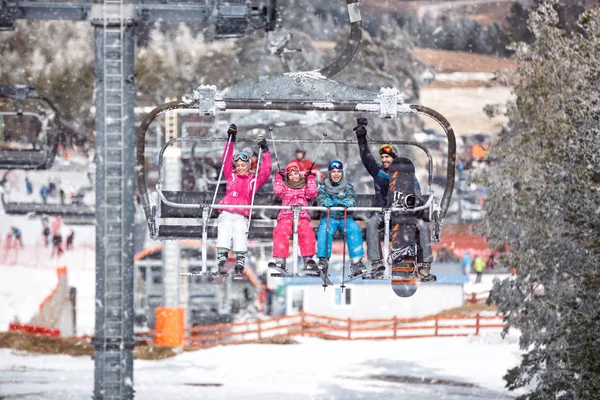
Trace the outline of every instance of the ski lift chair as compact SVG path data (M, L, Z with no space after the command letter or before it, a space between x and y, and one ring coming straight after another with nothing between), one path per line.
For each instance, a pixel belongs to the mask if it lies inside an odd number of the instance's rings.
M455 134L448 121L440 114L426 106L404 103L402 95L396 88L381 88L379 93L358 89L329 79L347 65L357 50L362 32L362 24L358 2L346 0L351 23L351 32L349 41L341 55L329 65L319 70L304 72L287 73L282 76L270 77L249 85L233 87L224 95L218 94L216 86L204 85L197 88L191 97L158 106L147 115L137 129L136 180L151 237L156 240L176 240L186 238L201 238L205 250L208 237L216 237L216 220L210 218L214 205L208 202L213 197L200 193L166 191L162 189L162 172L155 192L149 194L146 183L144 146L146 132L152 122L160 114L171 110L186 109L196 109L201 116L209 116L219 112L233 110L271 110L368 113L377 114L383 119L390 119L402 114L418 114L425 115L437 122L446 134L448 140L447 183L441 199L428 196L424 205L411 209L360 207L348 208L354 211L384 211L387 222L392 212L414 213L419 212L434 223L432 242L439 242L443 221L450 203L455 179ZM259 238L272 239L272 229L277 221L273 220L252 220L248 236L253 239ZM282 207L273 205L258 191L253 206L231 206L237 208L261 209L266 208L278 211ZM197 141L225 141L220 138L195 138L186 137L173 139L165 144L160 153L161 163L164 150L174 142ZM297 274L297 235L294 235L293 273ZM432 179L431 157L426 149L416 142L406 143L424 149L429 158L429 185ZM296 222L301 207L285 207L295 211ZM312 211L327 210L323 207L302 207ZM203 251L203 272L206 273L206 251ZM386 276L391 277L391 268L387 264ZM357 143L357 140L342 140L346 144ZM386 242L389 236L389 222L386 226ZM294 139L295 142L312 141Z
M18 109L0 112L4 118L13 117L23 121L27 118L38 120L41 127L40 134L29 134L21 132L20 134L7 137L6 126L0 134L0 169L10 169L37 170L50 168L56 155L58 143L58 136L62 129L56 108L49 100L37 93L35 89L24 85L14 87L0 86L0 98L14 99ZM37 113L24 111L24 105L29 98L45 103L49 110L44 113ZM27 124L20 124L27 127Z

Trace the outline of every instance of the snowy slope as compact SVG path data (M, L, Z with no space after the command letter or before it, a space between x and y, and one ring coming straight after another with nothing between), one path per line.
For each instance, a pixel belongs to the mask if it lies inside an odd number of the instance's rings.
M136 398L147 400L175 398L179 400L203 398L208 399L283 399L386 399L507 399L516 396L505 389L501 376L519 361L519 352L514 335L503 341L496 334L478 337L418 339L393 341L328 341L317 339L299 338L301 345L276 345L258 344L220 347L182 354L170 359L158 361L136 360L134 364L134 386ZM3 372L3 384L0 388L0 396L18 395L22 400L43 399L54 400L90 398L93 390L93 361L88 357L50 356L32 355L1 349L0 354L0 368ZM453 381L435 383L431 379Z
M37 311L40 304L44 299L56 286L58 282L56 270L52 268L38 268L0 265L0 314L0 331L7 331L9 324L17 317L21 323L27 323ZM94 270L79 270L68 267L68 284L77 288L77 335L93 334L94 322L94 313L95 279Z
M25 268L0 265L0 312L0 331L7 331L9 323L14 322L15 317L22 323L28 323L38 309L39 305L44 299L56 286L58 282L56 271L52 269L45 269Z
M95 267L94 236L95 238L94 226L64 226L63 231L68 233L72 228L75 232L75 250L67 251L61 258L51 257L51 247L43 248L41 235L42 227L40 218L30 219L25 216L0 215L0 331L6 331L16 315L21 322L27 322L37 310L40 303L52 290L57 285L56 267L67 266L69 286L77 287L77 334L92 334L94 326ZM22 230L24 246L17 254L11 250L5 258L4 240L12 225Z

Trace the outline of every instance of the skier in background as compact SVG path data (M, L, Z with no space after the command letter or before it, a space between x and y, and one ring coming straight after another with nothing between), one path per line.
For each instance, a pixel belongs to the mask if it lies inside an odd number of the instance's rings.
M42 220L43 228L42 234L44 243L44 247L48 247L49 244L50 234L51 233L48 220L49 219L45 218Z
M52 239L53 249L52 247L51 257L55 256L60 257L64 252L62 246L62 235L60 231L58 231L53 235Z
M477 274L475 283L479 283L481 282L482 274L484 270L485 266L485 262L481 256L477 255L474 260L474 263L473 263L475 270Z
M14 248L23 248L22 235L22 233L20 229L12 225L11 230L14 241L13 244Z
M462 260L463 273L466 275L468 275L472 265L472 261L469 253L468 251L464 253Z
M296 158L292 161L296 163L299 167L300 175L305 175L310 170L312 174L316 177L317 180L320 180L320 176L318 167L310 160L305 158L306 151L298 147L295 151Z
M75 233L73 229L71 229L69 234L67 237L66 242L66 246L65 250L73 250L74 238Z
M47 204L47 199L49 194L49 190L47 186L42 186L40 190L40 195L42 198L43 204Z
M30 195L33 193L33 185L31 181L29 180L28 176L26 176L25 181L27 194Z

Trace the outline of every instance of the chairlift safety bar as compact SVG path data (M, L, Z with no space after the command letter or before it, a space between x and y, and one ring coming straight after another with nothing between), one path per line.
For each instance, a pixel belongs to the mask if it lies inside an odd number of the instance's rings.
M164 153L168 147L177 142L204 142L211 143L228 141L224 138L191 136L189 137L179 137L171 139L163 145L159 153L159 183L162 184L164 180L163 165ZM413 146L417 147L425 153L428 159L428 178L429 192L432 193L433 175L433 165L431 153L426 147L419 143L414 141L394 140L389 141L379 140L370 140L369 144L387 144ZM319 143L321 142L331 144L358 144L358 140L352 139L300 139L296 140L286 139L275 139L270 142L281 143ZM254 143L256 140L249 139L241 140L236 138L236 142L245 143Z

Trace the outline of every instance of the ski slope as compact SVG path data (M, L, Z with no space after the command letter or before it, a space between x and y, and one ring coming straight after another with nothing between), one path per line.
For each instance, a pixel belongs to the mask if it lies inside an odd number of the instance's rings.
M211 349L184 353L172 358L158 361L136 360L134 364L134 383L135 397L143 400L184 399L217 399L228 400L259 399L263 400L332 399L348 400L359 399L389 400L394 399L509 399L517 396L503 388L502 374L518 363L520 355L516 335L510 335L503 341L498 334L486 334L478 337L417 339L390 341L331 341L309 338L298 338L301 344L289 345L256 344L218 347ZM88 357L74 357L59 355L34 355L0 348L0 369L2 373L0 395L8 398L58 400L90 398L93 392L93 361Z

